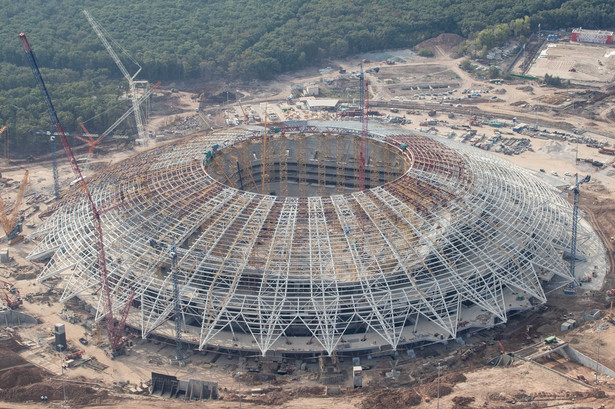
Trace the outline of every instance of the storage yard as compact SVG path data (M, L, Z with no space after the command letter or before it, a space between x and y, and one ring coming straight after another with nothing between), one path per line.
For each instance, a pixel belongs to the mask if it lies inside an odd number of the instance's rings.
M311 70L256 87L212 88L200 93L159 89L152 98L154 117L148 126L156 138L132 149L106 144L88 165L87 186L97 206L110 210L101 213L109 294L117 324L105 326L105 293L100 284L99 259L89 205L64 160L58 164L63 199L55 203L49 158L31 164L14 160L2 167L4 202L15 202L27 168L30 180L20 209L22 238L11 245L0 269L9 301L21 299L1 320L4 357L0 374L0 399L5 407L36 405L44 395L58 408L66 395L69 407L178 407L191 397L197 407L320 407L333 404L341 408L440 407L608 407L614 403L615 333L607 290L614 288L613 258L615 175L611 125L615 121L612 79L577 65L581 85L562 91L523 81L499 84L478 80L459 68L460 59L449 55L457 39L449 36L429 41L437 56L430 60L406 51L375 53L329 64L335 69ZM569 269L573 191L559 193L576 182L575 174L592 179L581 185L576 267L573 275ZM366 129L352 112L359 110L356 71L361 61L369 83L369 125ZM287 98L290 92L316 86L329 103L307 104L318 96ZM594 45L560 43L547 49L569 55L572 46L593 52ZM62 322L67 346L58 351L54 325ZM115 347L108 336L109 328L120 336ZM603 81L599 89L587 81Z

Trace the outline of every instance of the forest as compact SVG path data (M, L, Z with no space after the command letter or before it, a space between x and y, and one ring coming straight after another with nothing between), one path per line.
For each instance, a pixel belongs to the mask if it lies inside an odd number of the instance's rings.
M26 33L33 48L62 123L69 132L80 132L79 122L85 122L92 133L100 133L130 106L122 97L127 85L120 72L91 28L82 12L85 8L143 67L139 79L167 82L197 79L208 80L245 81L271 78L280 73L299 69L333 57L337 58L373 50L410 47L445 32L456 33L473 40L482 32L485 39L501 33L500 26L521 19L534 31L540 23L543 30L564 27L611 28L615 19L615 3L611 0L485 0L480 2L468 0L345 0L147 0L120 1L66 0L0 0L0 127L8 125L15 156L48 151L43 133L51 129L44 103L36 86L18 37L19 32ZM135 66L126 66L134 73Z

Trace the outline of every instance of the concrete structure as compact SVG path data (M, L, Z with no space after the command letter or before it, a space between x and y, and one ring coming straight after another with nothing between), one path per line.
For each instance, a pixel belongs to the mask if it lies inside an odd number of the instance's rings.
M588 357L572 347L570 345L566 344L565 348L557 351L560 355L572 361L591 369L595 370L599 373L610 377L615 379L615 371L597 362L593 359Z
M9 252L9 250L7 249L2 249L4 250L0 250L0 263L6 264L7 263L10 261Z
M555 289L573 281L561 254L570 246L571 207L556 190L526 171L475 148L397 128L371 128L367 138L365 191L358 191L361 124L348 122L310 123L277 124L265 133L262 127L228 130L195 136L141 153L90 178L88 184L96 202L120 205L102 215L109 277L115 308L121 309L134 288L136 302L128 321L145 336L154 333L173 338L172 326L166 324L174 309L169 249L176 242L184 340L202 349L212 348L256 351L260 353L313 354L365 350L375 354L420 341L445 342L467 328L487 328L507 320L507 312L527 309L546 300L544 286ZM42 281L65 272L63 302L77 296L98 309L97 318L102 318L96 257L89 208L76 186L34 235L40 240L30 256L33 261L53 255L38 279Z
M38 324L37 319L27 314L16 311L14 310L9 309L0 311L0 323L5 325L6 327L25 326L29 326Z
M306 86L302 93L306 96L318 96L319 94L319 86L317 85L308 85L310 86Z
M577 327L577 321L573 319L568 319L560 325L560 331L572 330L573 329Z
M65 329L65 325L61 323L59 323L54 325L54 329L55 339L54 344L57 351L62 352L66 350L67 348L66 336Z
M571 37L571 41L576 42L590 43L601 44L613 44L613 31L593 30L585 30L581 28L573 30Z
M313 111L318 110L327 110L332 111L336 109L339 101L338 99L305 99L305 103L308 109Z

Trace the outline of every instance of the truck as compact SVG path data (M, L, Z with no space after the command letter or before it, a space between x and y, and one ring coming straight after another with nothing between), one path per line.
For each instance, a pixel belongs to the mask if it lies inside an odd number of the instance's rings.
M552 344L557 342L557 338L554 336L548 336L550 337L546 337L544 341L546 345L547 344Z

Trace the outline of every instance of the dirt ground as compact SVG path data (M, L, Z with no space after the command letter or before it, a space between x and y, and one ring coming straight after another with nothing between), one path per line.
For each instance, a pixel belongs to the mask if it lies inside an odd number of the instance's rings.
M572 42L564 42L560 43L548 43L543 46L536 61L527 73L530 76L542 77L546 74L554 75L566 80L577 81L608 82L613 80L615 73L615 48L606 45L574 43Z
M103 145L89 167L92 172L171 139L227 125L225 121L244 118L244 112L264 116L274 112L281 120L340 119L333 114L307 111L287 99L293 85L321 84L324 91L341 93L330 97L351 98L357 81L355 77L340 77L339 70L357 71L360 62L365 59L364 69L381 68L366 74L370 84L370 97L373 101L407 103L424 109L409 108L397 113L387 108L377 108L389 117L399 115L412 122L404 127L420 129L419 123L435 118L428 115L428 110L445 104L455 113L454 118L438 111L433 133L446 138L452 126L467 125L472 117L468 107L476 106L484 118L515 118L542 128L557 123L568 132L579 130L597 140L612 144L615 101L610 93L576 87L564 91L525 82L494 85L477 79L459 68L460 59L454 50L460 39L451 35L423 44L436 52L435 58L419 57L410 50L397 50L363 55L327 63L332 69L323 74L313 67L296 73L283 75L271 82L254 84L207 84L208 95L234 91L244 107L233 102L208 105L198 101L204 87L193 84L174 84L179 93L163 86L155 94L149 128L156 137L143 146L133 146L128 149L112 144ZM0 356L0 408L39 407L40 394L44 393L54 400L48 407L61 407L60 356L51 350L49 340L53 323L63 322L66 326L70 344L109 368L99 372L87 367L67 368L69 407L99 407L172 408L189 406L203 408L238 408L237 358L221 358L216 365L206 365L204 356L194 355L191 364L183 368L169 365L174 347L143 341L135 342L130 355L111 361L95 343L96 333L88 326L92 317L77 306L65 310L57 301L60 294L35 280L43 267L24 260L35 244L27 239L9 249L13 262L0 266L0 278L16 282L23 296L32 295L24 304L23 310L38 319L41 324L17 330L19 339L28 344L26 348ZM610 397L597 399L591 396L593 390L564 376L592 378L593 371L564 360L544 361L543 365L564 375L558 375L536 364L523 363L505 368L486 368L484 362L499 353L499 347L492 342L485 351L464 362L458 360L443 369L440 390L442 408L508 407L615 407L611 389L613 380L600 376L598 387ZM267 381L242 386L242 407L319 408L327 406L344 408L434 407L437 396L436 364L449 350L438 347L419 358L399 364L400 377L388 380L382 375L391 363L384 360L374 362L377 368L365 372L366 386L363 390L352 390L348 380L342 385L343 396L327 396L311 371L280 382L272 392L252 396L248 389L271 386ZM533 149L514 156L496 154L523 167L536 171L591 174L593 180L582 189L581 208L588 213L591 223L600 230L608 250L612 250L611 237L615 237L615 169L608 166L600 170L587 164L575 163L575 156L611 162L613 158L598 153L596 147L528 135ZM615 329L611 326L598 332L599 323L586 324L568 334L559 332L559 322L564 314L573 313L578 316L592 308L606 308L603 292L599 291L573 299L555 295L550 298L547 311L515 318L503 329L488 332L469 342L498 337L508 352L524 347L522 335L526 324L531 323L540 336L556 334L590 357L597 356L598 334L600 338L600 362L615 370ZM11 203L26 168L30 173L31 185L26 196L24 234L32 233L42 223L37 216L53 204L51 163L47 157L33 163L0 164L1 175L9 180L1 192L7 203ZM182 379L194 378L218 381L223 400L215 402L181 402L131 394L117 385L121 381L144 389L152 371L175 375ZM428 93L416 88L422 84L441 85L451 92L446 98L429 96L417 100L413 95ZM65 187L74 179L67 161L59 162L60 185ZM462 98L464 89L490 91L476 103ZM484 126L476 128L479 133L492 134L494 129ZM607 288L615 287L613 271L607 278ZM548 56L568 47L549 47ZM80 345L78 339L84 335L91 342L86 346ZM75 323L68 322L67 315L80 316ZM570 184L571 178L561 176L562 185ZM613 80L602 76L607 89ZM391 58L396 61L393 66L383 62ZM610 65L615 56L603 57Z

